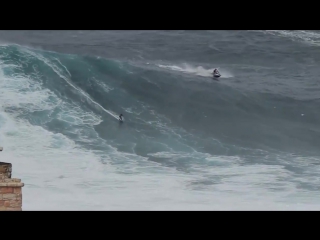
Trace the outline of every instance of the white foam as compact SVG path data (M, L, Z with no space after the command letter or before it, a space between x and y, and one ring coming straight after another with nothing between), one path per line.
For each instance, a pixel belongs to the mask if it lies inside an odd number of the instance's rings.
M215 68L211 68L207 69L201 66L193 66L190 64L185 63L180 66L172 65L163 65L159 64L158 66L162 68L169 69L173 71L178 71L195 75L199 76L208 77L212 77L212 73L214 69ZM234 76L227 70L222 68L221 68L217 68L218 70L221 74L221 78L229 78Z
M55 58L54 58L66 71L69 75L71 78L71 74L66 67L67 66L65 66L61 63L59 59Z
M320 33L308 31L297 30L293 31L285 30L268 30L263 32L265 32L265 33L279 36L289 38L292 40L297 41L301 41L308 44L320 46Z
M196 175L192 172L187 174L149 162L144 159L133 154L123 154L112 148L104 153L83 150L72 141L60 134L53 134L40 127L33 126L23 121L18 121L12 118L7 114L1 114L1 119L5 121L0 127L0 140L4 145L4 150L1 154L2 159L8 159L13 165L13 177L21 177L25 185L23 192L23 210L170 210L224 210L282 209L320 209L319 204L312 200L306 192L300 191L300 202L290 202L290 195L298 192L293 183L284 179L290 177L290 173L281 167L260 165L252 166L240 166L234 163L232 159L217 157L211 157L210 161L218 160L222 162L227 161L227 166L200 168L202 175ZM178 157L178 153L164 153L153 154L159 157ZM203 186L202 182L208 181L208 178L218 179L215 184ZM276 193L270 190L270 186L284 188L284 190ZM198 166L195 162L194 167Z
M107 84L100 80L100 81L97 79L93 77L92 79L96 82L96 84L100 85L105 92L109 92L113 90L115 89L111 87L107 85Z

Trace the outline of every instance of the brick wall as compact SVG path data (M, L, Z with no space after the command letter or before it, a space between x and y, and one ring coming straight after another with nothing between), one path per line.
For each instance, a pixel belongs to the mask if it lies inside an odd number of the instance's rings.
M20 179L12 178L11 177L12 168L12 164L8 163L0 162L0 211L21 211L22 209L22 188L24 185L21 181Z

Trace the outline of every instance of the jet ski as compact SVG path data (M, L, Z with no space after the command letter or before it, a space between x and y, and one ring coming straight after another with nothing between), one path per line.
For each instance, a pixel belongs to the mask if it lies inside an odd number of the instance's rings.
M222 75L218 73L214 73L213 76L214 78L218 78Z
M217 71L212 73L213 74L213 78L218 78L222 75L218 72L218 69Z

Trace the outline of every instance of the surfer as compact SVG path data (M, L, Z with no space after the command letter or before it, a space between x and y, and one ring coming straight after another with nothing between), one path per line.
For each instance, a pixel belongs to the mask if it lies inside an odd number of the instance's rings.
M123 120L122 117L124 115L120 114L119 116L119 120L122 121Z
M214 76L215 75L219 74L218 70L215 68L213 72Z

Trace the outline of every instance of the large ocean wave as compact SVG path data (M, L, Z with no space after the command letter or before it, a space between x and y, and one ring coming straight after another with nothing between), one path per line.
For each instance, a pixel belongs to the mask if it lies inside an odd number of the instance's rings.
M275 85L248 78L250 85L242 84L244 80L237 76L243 71L251 71L253 75L263 74L264 69L255 67L244 68L244 65L212 66L191 63L157 62L140 60L136 62L99 57L60 53L11 44L0 45L0 141L5 150L1 155L11 159L22 166L27 166L31 161L36 164L23 181L32 183L35 172L43 171L49 183L57 178L62 182L70 173L74 177L69 184L81 185L81 174L88 175L89 182L83 184L84 188L96 181L104 181L106 173L123 174L126 180L128 174L145 174L136 180L140 185L149 175L164 176L173 183L172 189L180 189L176 182L185 179L187 183L181 188L194 189L211 189L225 181L231 181L229 187L233 189L241 182L246 186L243 192L249 189L260 191L257 184L274 184L267 176L271 174L282 176L282 188L292 188L292 182L286 182L286 176L302 171L307 163L312 165L320 151L316 140L320 137L318 105L318 98L310 93L308 98L303 98L298 95L289 95L287 86ZM215 81L210 77L214 67L218 67L223 76L220 81ZM67 191L66 186L55 182L52 187ZM124 123L120 123L116 118L121 112L125 117ZM98 180L87 172L97 170ZM159 191L167 192L163 184ZM68 203L65 208L72 208L72 203ZM76 173L70 169L80 169ZM299 88L298 80L295 89ZM97 203L96 208L103 206ZM244 204L244 208L251 207Z

